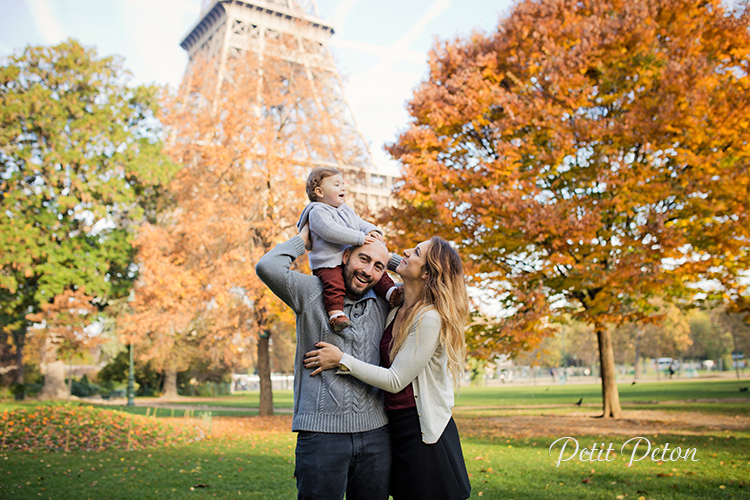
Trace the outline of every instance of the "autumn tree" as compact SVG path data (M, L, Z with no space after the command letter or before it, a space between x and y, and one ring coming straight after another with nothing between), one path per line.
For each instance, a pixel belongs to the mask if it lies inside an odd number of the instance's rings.
M519 2L494 31L438 42L430 54L429 73L408 105L413 122L388 151L405 166L404 182L397 194L402 204L389 215L408 238L438 233L455 241L472 271L475 284L493 292L509 313L555 316L566 312L591 325L596 333L602 374L603 416L618 417L622 414L615 378L611 333L607 325L638 319L644 299L680 293L684 285L723 271L731 276L748 267L746 247L749 235L750 81L747 72L750 54L747 1L736 2L730 12L720 0L641 0L625 1L531 0Z
M179 338L174 345L190 340L201 346L200 352L209 353L215 363L237 364L251 346L257 348L257 368L261 381L260 414L268 415L273 413L269 353L272 335L294 335L294 315L259 280L253 271L258 259L281 241L296 233L295 225L307 200L303 185L310 168L320 165L361 165L363 153L340 120L340 110L333 105L341 100L339 83L331 73L284 59L284 53L293 53L295 39L267 39L263 57L251 50L229 58L220 72L213 61L192 63L177 94L166 104L161 119L170 132L169 155L183 167L168 188L175 205L159 224L145 227L139 250L141 277L136 292L134 321L142 335ZM190 285L163 286L165 282L178 281L178 274L197 281ZM148 320L162 306L164 321ZM168 299L176 294L177 302L186 304L185 309ZM156 242L148 233L161 234ZM164 356L171 350L163 346Z
M171 166L162 152L153 116L157 89L145 86L128 86L128 75L118 57L99 58L95 49L85 48L72 39L51 47L29 47L8 57L0 66L0 326L11 335L15 349L17 382L23 384L23 349L31 322L26 315L43 313L43 306L67 291L83 289L103 307L110 298L126 295L133 277L130 267L132 263L131 228L144 214L144 200L150 199L170 173Z
M203 274L198 266L191 266L188 250L182 246L179 237L161 225L146 223L141 228L134 244L138 251L139 276L132 295L127 304L127 308L118 318L118 332L121 336L121 341L132 348L139 359L151 362L152 368L164 374L163 396L167 398L177 397L177 372L186 369L197 350L196 331L201 320L200 313L207 308L208 297L204 292Z

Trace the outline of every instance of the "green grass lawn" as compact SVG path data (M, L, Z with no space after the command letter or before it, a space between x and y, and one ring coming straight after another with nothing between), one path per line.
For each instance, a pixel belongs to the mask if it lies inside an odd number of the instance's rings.
M0 456L0 498L16 499L49 498L54 500L107 499L183 499L191 496L230 499L236 498L289 499L296 496L293 468L295 436L290 432L284 434L245 436L238 439L209 440L178 447L155 448L147 451L116 451L61 453L6 452Z
M568 384L563 385L512 386L488 387L473 387L463 388L457 402L457 406L475 406L556 405L571 406L582 397L584 403L602 404L601 386L597 384ZM739 392L740 387L750 387L750 380L696 380L694 381L671 381L630 384L618 384L620 400L624 404L655 404L660 402L677 400L688 401L710 399L742 398L750 404L750 392Z
M292 433L261 433L226 439L215 439L178 447L160 448L135 452L114 451L67 453L6 452L0 455L0 497L24 499L39 498L64 499L175 499L201 497L228 499L247 498L282 499L294 498L296 493L293 476L294 446L295 439ZM618 455L625 438L579 436L580 447L589 447L595 442L612 443L618 454L614 461L581 461L578 457L556 465L559 447L550 457L548 449L554 437L521 440L500 438L463 439L463 449L472 484L472 498L505 499L654 499L711 499L750 498L750 453L747 439L723 438L711 436L663 436L647 436L655 447L670 443L671 447L696 448L695 457L700 461L652 461L649 457L628 467L629 456Z
M750 380L714 380L668 381L619 385L620 401L625 410L695 411L728 415L750 415L750 392L740 392L738 388L750 386ZM531 386L463 387L456 401L456 407L478 413L497 412L504 414L568 413L576 411L590 412L601 407L601 386L597 384L541 385ZM191 415L199 416L208 411L201 407L210 406L212 416L250 416L258 414L259 392L244 392L240 394L211 398L194 397L175 403L181 406L194 406ZM135 407L104 405L100 406L138 414L152 414L156 411L158 417L183 417L186 410L156 407L161 402L155 398L137 398ZM290 411L294 403L292 390L278 390L273 392L274 408ZM40 404L33 401L0 403L0 410ZM733 399L738 401L713 402L718 399ZM574 404L583 397L582 407L578 407ZM216 408L234 408L224 411ZM147 410L149 404L155 407ZM233 409L245 409L239 412Z
M714 380L704 381L670 381L636 384L618 384L621 406L626 410L637 410L696 411L729 415L750 415L750 392L739 392L740 387L750 386L750 380ZM517 413L549 413L579 411L590 411L600 408L602 403L601 386L596 384L570 384L566 385L511 386L489 387L463 387L455 405L460 408L470 408L484 412L496 410ZM738 401L716 402L707 400L721 400L730 399ZM582 407L576 407L575 403L582 398Z
M607 462L603 460L593 462L576 458L558 464L559 444L550 457L549 447L555 438L528 440L464 440L464 452L472 478L472 498L479 498L480 491L483 498L500 499L665 499L750 499L750 454L748 450L748 439L724 439L707 436L690 437L661 435L657 437L648 436L654 446L670 443L670 449L679 445L682 449L695 448L697 461L652 461L649 457L628 467L629 452L624 457L618 452L628 437L584 436L577 438L581 447L591 447L594 442L612 444L617 454L614 460ZM563 458L571 458L569 447ZM636 458L642 456L640 450Z
M457 402L456 420L462 436L463 449L472 484L472 498L493 499L656 499L750 499L750 429L734 432L702 428L699 435L644 435L654 447L695 448L695 460L647 458L628 466L629 450L623 456L619 449L630 436L617 435L583 436L572 433L582 447L612 443L616 455L612 461L581 460L580 455L556 465L560 444L550 455L549 448L558 435L523 439L504 436L482 428L485 417L543 413L549 415L594 410L572 406L580 398L597 406L601 401L599 385L568 385L562 386L516 386L463 388ZM196 424L212 426L212 437L199 442L140 451L42 452L0 451L0 498L101 499L177 499L199 497L227 499L255 498L290 499L297 495L293 476L295 435L289 431L290 415L275 416L276 430L271 432L260 417L221 419L220 412L212 411L213 423L195 419ZM719 380L715 381L677 381L619 386L624 409L675 409L727 415L747 416L750 396L737 390L748 382ZM228 406L248 409L239 415L251 415L257 407L257 393L224 397L221 401L191 400L197 405ZM291 404L291 391L275 391L275 404ZM19 406L29 409L39 402L0 403L0 412ZM242 430L217 431L229 422L242 422ZM740 401L700 403L695 400L732 398ZM142 414L154 411L140 405L126 410ZM156 417L171 417L171 410L159 409ZM184 410L175 410L175 417L183 417ZM200 417L202 410L196 409L193 414ZM569 446L563 458L571 456Z

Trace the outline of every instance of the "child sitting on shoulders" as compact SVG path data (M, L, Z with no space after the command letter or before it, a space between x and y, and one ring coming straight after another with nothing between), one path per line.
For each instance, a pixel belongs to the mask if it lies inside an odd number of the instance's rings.
M313 274L321 279L324 289L324 302L329 318L329 324L333 331L340 332L351 324L344 311L345 284L343 274L343 251L348 246L357 246L377 240L383 241L382 232L374 225L358 217L352 209L344 203L346 193L343 177L337 169L329 167L314 168L308 177L306 184L306 191L310 202L303 211L297 226L299 230L308 222L312 247L309 257L309 261ZM403 298L388 273L384 272L381 279L372 289L377 295L396 304Z

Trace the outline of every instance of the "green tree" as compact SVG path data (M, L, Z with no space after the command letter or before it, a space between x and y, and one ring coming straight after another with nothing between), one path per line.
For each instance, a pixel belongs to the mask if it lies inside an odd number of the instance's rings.
M680 357L688 353L692 344L691 329L688 314L672 303L666 302L660 298L649 300L650 313L639 321L633 322L628 322L618 326L613 333L614 344L620 356L619 362L629 363L632 358L634 366L634 380L638 380L641 373L641 360L643 356L657 358L665 356Z
M744 314L732 312L734 308L730 305L729 307L724 307L713 310L710 315L713 323L717 326L718 333L731 338L731 342L732 354L742 354L746 359L750 354L750 326L745 320L746 316ZM740 379L740 360L735 360L730 357L728 366L734 364L737 378Z
M750 13L742 0L729 12L721 0L530 0L519 2L495 31L438 43L430 56L430 72L408 105L413 122L388 151L405 165L404 182L397 194L402 203L389 216L408 239L418 239L434 231L457 241L478 285L494 291L509 312L534 315L570 313L593 327L599 344L604 417L621 416L610 325L638 319L648 298L676 293L687 282L735 274L750 266L746 249L750 236L750 175L750 75Z
M134 273L130 226L143 217L144 210L175 167L162 155L158 124L152 117L158 91L156 87L127 85L128 75L118 57L99 58L95 49L84 47L72 39L51 47L29 47L8 57L0 67L0 325L11 334L16 353L17 381L23 383L23 349L30 322L25 316L41 312L42 306L64 291L84 287L99 307L104 307L109 298L127 295Z
M713 317L714 313L701 310L696 310L689 313L688 320L692 343L688 351L687 356L693 358L703 360L717 360L720 358L728 357L732 349L732 339L729 333L721 329Z

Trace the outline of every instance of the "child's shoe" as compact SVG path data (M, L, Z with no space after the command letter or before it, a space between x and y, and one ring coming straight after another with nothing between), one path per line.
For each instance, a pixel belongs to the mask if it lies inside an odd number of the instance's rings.
M390 307L395 307L403 304L404 298L403 290L403 286L397 286L392 291L389 299L389 303Z
M340 332L351 325L351 322L347 316L343 315L340 315L333 318L329 319L329 325L334 332Z

